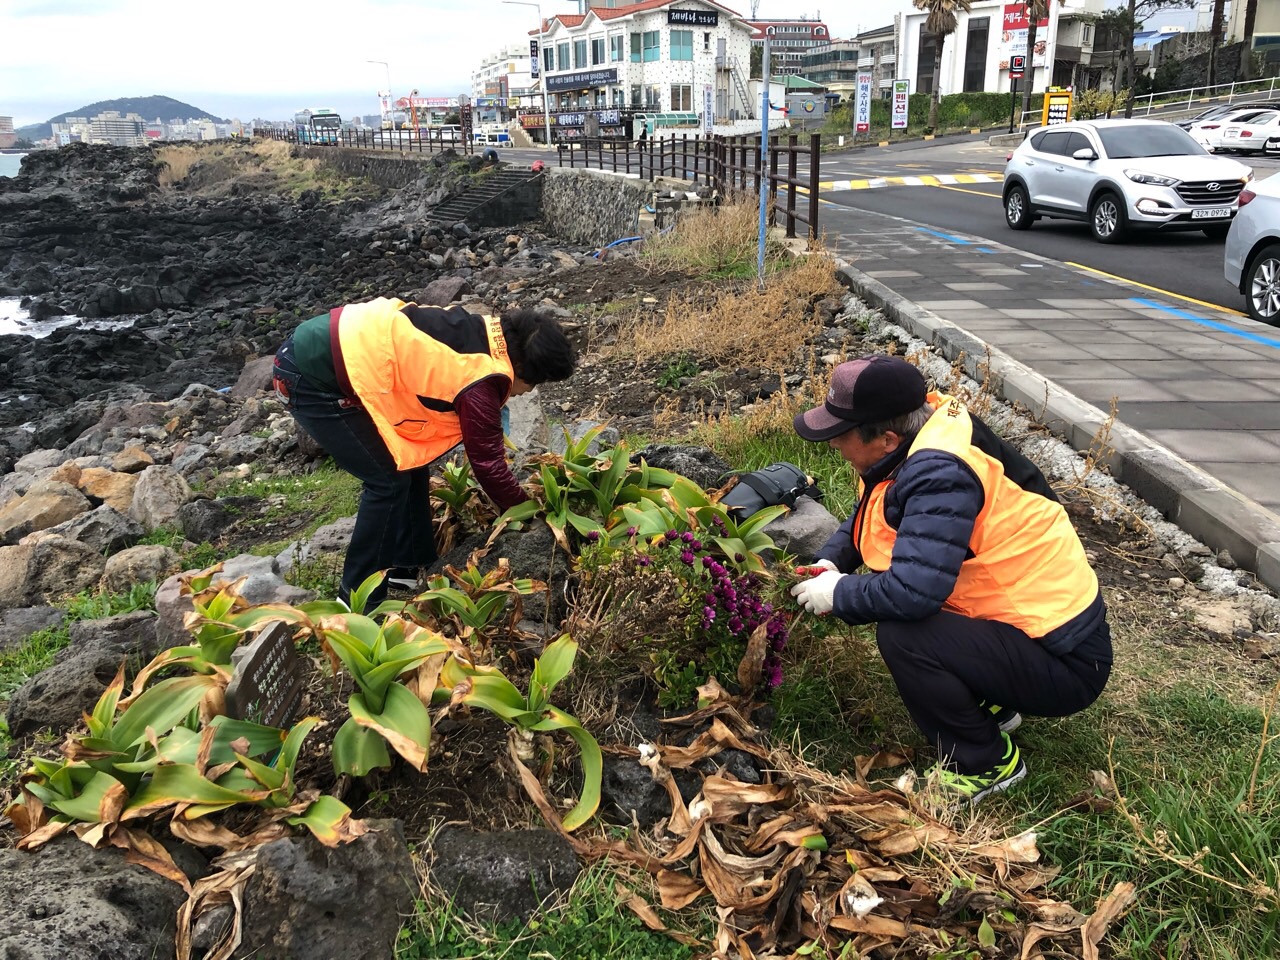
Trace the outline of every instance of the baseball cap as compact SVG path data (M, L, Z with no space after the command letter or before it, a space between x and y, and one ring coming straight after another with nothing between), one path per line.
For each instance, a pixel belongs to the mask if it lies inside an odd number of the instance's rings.
M900 357L887 355L872 355L845 362L835 368L825 403L793 418L795 430L804 439L810 441L827 441L860 425L882 422L913 411L925 404L927 393L926 381L918 368Z

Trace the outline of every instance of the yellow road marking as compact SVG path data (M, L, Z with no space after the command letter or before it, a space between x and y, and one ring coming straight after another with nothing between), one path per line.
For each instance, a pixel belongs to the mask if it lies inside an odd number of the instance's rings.
M989 193L941 184L935 184L940 189L951 190L957 192L965 193L992 199L996 199L1000 198L1000 194Z
M1112 274L1075 262L1066 261L1066 265L1094 274L1129 284L1170 297L1210 309L1220 311L1237 317L1247 317L1248 315L1232 308L1200 300L1136 281L1128 278Z
M892 186L935 186L957 184L1000 183L1003 179L1003 174L998 172L975 172L971 173L868 177L853 179L822 181L818 184L821 191L833 191L860 190Z

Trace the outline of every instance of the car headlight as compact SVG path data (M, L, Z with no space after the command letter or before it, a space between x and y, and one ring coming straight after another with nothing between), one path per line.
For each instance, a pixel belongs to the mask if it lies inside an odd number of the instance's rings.
M1180 181L1176 178L1135 170L1125 170L1124 172L1126 177L1137 183L1162 186L1172 186Z

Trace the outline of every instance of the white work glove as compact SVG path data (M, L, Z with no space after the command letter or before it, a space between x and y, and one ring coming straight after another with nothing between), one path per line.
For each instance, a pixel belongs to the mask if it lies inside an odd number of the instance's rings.
M812 614L824 615L832 611L836 586L845 575L835 570L827 570L819 575L795 585L790 592L800 606Z

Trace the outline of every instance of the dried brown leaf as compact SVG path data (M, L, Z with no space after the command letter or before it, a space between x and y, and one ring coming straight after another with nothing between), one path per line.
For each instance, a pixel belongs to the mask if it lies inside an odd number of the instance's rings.
M1117 884L1102 902L1095 913L1086 921L1081 931L1084 960L1098 960L1097 945L1106 934L1111 924L1122 915L1136 899L1136 888L1133 883L1125 881Z

